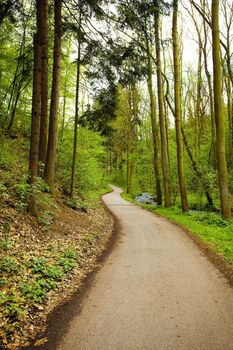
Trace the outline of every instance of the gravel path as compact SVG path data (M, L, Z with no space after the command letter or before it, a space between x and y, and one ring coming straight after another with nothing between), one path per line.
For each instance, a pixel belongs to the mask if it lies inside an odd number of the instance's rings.
M83 301L81 310L72 321L57 350L158 350L168 349L175 350L233 350L233 291L227 284L226 280L220 273L207 259L181 229L166 220L129 203L121 198L119 188L113 187L114 191L104 196L103 200L117 218L120 224L119 237L114 249L97 274L91 288Z

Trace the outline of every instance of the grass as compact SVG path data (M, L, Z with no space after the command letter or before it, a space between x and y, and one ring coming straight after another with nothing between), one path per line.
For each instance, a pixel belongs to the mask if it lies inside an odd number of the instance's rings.
M210 246L217 253L223 256L229 263L233 269L233 221L227 221L215 213L209 212L197 212L191 211L187 213L183 213L181 209L177 207L166 208L153 205L142 204L135 201L133 197L129 194L123 193L122 196L125 199L129 201L137 204L148 210L167 218L172 221L181 225L195 235L199 237L202 241Z

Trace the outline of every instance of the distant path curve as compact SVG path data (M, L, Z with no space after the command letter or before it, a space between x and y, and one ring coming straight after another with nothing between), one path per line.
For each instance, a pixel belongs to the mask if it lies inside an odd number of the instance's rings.
M120 222L120 230L118 242L112 252L96 275L93 285L82 304L81 311L72 321L57 350L169 350L233 350L233 292L222 275L206 258L180 228L157 216L123 200L120 195L121 190L113 185L113 192L104 196L103 200Z

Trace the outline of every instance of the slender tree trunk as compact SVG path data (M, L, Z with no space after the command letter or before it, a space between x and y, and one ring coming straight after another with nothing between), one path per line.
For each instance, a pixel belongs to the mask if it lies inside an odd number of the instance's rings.
M203 175L200 170L197 163L194 158L192 154L191 148L189 146L184 130L182 124L181 125L181 129L183 140L186 150L191 162L193 169L200 180L200 181L202 184L205 191L208 203L210 208L214 207L213 206L213 201L211 196L209 192L209 186ZM169 90L169 82L167 78L165 77L164 77L166 81L167 85L167 90L165 96L166 100L170 110L175 118L175 111L173 107L169 98L170 95Z
M45 169L45 180L49 186L52 192L54 190L55 173L56 153L56 143L57 129L58 113L59 99L60 77L60 72L61 50L61 39L62 29L61 31L62 21L61 11L62 5L62 0L54 0L55 12L55 18L54 41L53 68L53 77L52 86L51 101L50 110L49 129L48 146L46 158Z
M229 153L228 158L228 162L229 168L231 168L232 162L232 151L233 153L231 137L232 135L232 98L231 83L229 78L224 70L224 81L227 97L227 103L228 121L228 149Z
M131 128L132 108L132 89L130 86L129 91L128 102L129 108L129 112L127 118L127 140L126 159L126 192L129 193L131 192L132 184L131 172L131 168L132 146L132 137Z
M11 90L10 98L8 104L8 113L9 113L12 104L13 105L15 106L14 96L16 93L16 99L17 101L17 96L20 89L19 90L19 85L22 85L22 82L21 84L18 82L19 78L19 73L20 67L22 60L22 56L24 55L26 36L26 26L24 23L24 30L21 43L20 46L20 50L19 55L17 59L17 63L15 71L13 80L10 86ZM8 125L7 131L8 130L10 130L12 128L8 129L11 122ZM5 121L6 122L8 118L8 114L7 115ZM17 104L18 100L16 103L16 107L17 107ZM14 110L14 107L12 107L12 110ZM11 114L11 118L12 120L12 116ZM6 95L4 98L5 99Z
M158 5L157 1L154 2L157 7L154 18L155 32L156 47L157 79L158 98L159 114L160 125L161 143L162 164L163 182L164 186L165 204L166 207L170 207L171 203L170 199L169 176L168 164L167 141L166 134L165 119L164 112L163 97L162 84L161 61L160 39L159 34L159 18L160 20Z
M41 26L41 39L42 61L42 70L41 91L41 119L40 130L39 153L39 161L45 164L46 154L47 149L48 119L48 0L41 0L40 2L41 12L41 16L40 20Z
M71 178L70 196L72 198L74 194L75 184L76 167L77 153L77 134L78 128L79 108L79 102L80 88L79 90L80 84L80 68L81 48L81 42L80 35L79 33L78 44L78 48L77 67L76 90L75 112L74 136L73 147L72 171ZM80 17L80 21L81 23L81 19Z
M220 43L219 20L219 0L212 0L212 30L213 60L214 82L214 96L215 118L216 127L217 147L217 158L218 168L219 182L220 192L221 208L223 216L226 220L231 218L231 213L229 197L228 182L225 148L224 115L222 97L222 73L220 51Z
M21 86L18 86L18 90L15 98L14 105L12 107L11 118L9 124L7 128L7 132L8 130L9 132L13 129L12 128L15 118L16 111L20 95L21 95Z
M201 127L201 98L202 78L202 49L201 38L198 31L199 48L198 46L198 63L197 82L196 102L195 105L195 115L197 127L197 133L196 131L197 139L196 137L197 145L197 149L198 159L200 156L200 152L201 136L202 132Z
M182 129L181 129L185 147L191 162L193 169L194 170L202 185L205 191L206 197L210 208L213 208L213 200L209 192L209 187L208 182L204 179L203 175L200 170L197 163L194 158L192 154L192 152L190 148L184 131L183 126Z
M39 145L40 118L41 92L41 47L39 42L37 36L35 36L34 41L34 62L33 81L33 85L32 108L31 131L30 145L29 168L30 181L31 183L35 180L33 179L38 176L38 167Z
M215 126L214 108L213 91L211 77L208 66L207 49L208 37L208 33L206 24L205 20L203 20L204 34L204 43L202 47L204 60L204 65L205 73L207 78L209 94L210 113L211 117L211 133L212 137L210 150L209 157L209 164L211 160L211 154L215 159L216 151L216 144L215 139L216 141ZM206 4L204 0L203 4L205 9Z
M158 205L162 205L162 193L160 181L159 167L158 150L158 138L157 125L156 114L155 97L153 92L152 71L152 67L150 55L150 50L149 45L148 38L146 38L147 50L148 73L148 77L147 81L148 85L148 89L150 98L150 115L151 117L152 135L153 146L154 164L155 184L156 186L156 198Z
M178 0L174 0L173 7L174 7L173 14L173 25L172 29L173 43L173 49L174 71L174 86L175 92L174 90L175 100L175 121L176 133L177 153L177 157L178 173L180 193L181 199L182 209L184 212L188 211L188 201L187 197L185 181L184 162L183 141L181 129L182 127L182 118L181 95L181 78L179 56L179 51L178 32L177 28L178 16Z
M67 91L67 82L65 82L64 92L63 99L62 117L62 120L60 134L60 144L64 143L63 142L63 138L65 125L66 107Z

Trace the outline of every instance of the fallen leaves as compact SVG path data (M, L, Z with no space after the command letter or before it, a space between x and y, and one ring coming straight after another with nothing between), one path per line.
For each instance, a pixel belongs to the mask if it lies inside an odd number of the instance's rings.
M0 290L3 299L0 303L0 348L15 350L27 345L38 333L42 334L45 327L48 314L58 305L71 296L78 289L84 278L95 266L97 259L105 248L113 229L113 218L99 205L89 209L88 213L74 211L64 206L59 206L55 218L55 222L50 226L48 231L44 232L32 217L26 214L17 212L14 208L2 208L0 215L0 222L4 222L6 217L10 220L9 239L12 249L6 250L0 248L1 259L9 258L9 264L4 267L10 271L2 271ZM38 283L47 283L46 274L56 281L56 286L47 285L49 291L45 295L40 302L26 297L35 291L30 289L31 283L37 282L37 277L33 278L32 263L36 259L45 259L47 270L43 273L43 263L39 268L42 280ZM76 263L72 259L72 249L80 252ZM68 272L62 277L59 266ZM37 345L42 345L46 338L37 340ZM68 251L68 257L61 254ZM23 281L29 284L22 285ZM24 292L22 295L22 287Z

